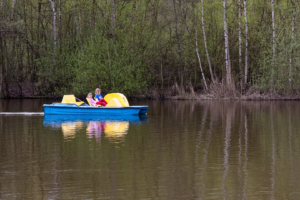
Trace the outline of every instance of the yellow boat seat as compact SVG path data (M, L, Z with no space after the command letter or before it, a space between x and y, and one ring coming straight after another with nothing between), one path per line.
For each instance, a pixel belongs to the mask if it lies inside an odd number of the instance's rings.
M87 102L88 102L89 106L92 106L88 98L86 98ZM95 107L98 106L96 107L101 107L101 105L95 105L97 106L93 106Z
M127 98L125 97L126 96L120 93L109 93L111 94L107 94L104 98L108 103L114 98L118 99L121 104L122 107L129 107L129 104Z
M112 98L108 103L106 106L107 107L123 107L119 100L116 98Z
M76 102L76 99L74 95L64 95L61 103L70 104L76 104L78 106L82 105L84 102Z

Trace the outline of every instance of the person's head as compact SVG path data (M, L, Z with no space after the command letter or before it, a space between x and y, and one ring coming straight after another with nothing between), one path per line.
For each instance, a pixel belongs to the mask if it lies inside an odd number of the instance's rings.
M88 93L87 98L92 98L92 93Z
M100 88L96 88L95 92L96 94L100 94L101 93L101 89Z

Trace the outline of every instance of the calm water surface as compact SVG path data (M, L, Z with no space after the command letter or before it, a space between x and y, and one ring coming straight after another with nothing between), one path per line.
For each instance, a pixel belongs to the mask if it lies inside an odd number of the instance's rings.
M7 115L0 114L0 199L193 199L300 199L300 102L294 101L243 102L219 101L151 101L143 102L137 101L130 104L149 105L148 116L113 117L89 116L77 116ZM43 112L42 103L51 103L51 100L0 100L0 112Z

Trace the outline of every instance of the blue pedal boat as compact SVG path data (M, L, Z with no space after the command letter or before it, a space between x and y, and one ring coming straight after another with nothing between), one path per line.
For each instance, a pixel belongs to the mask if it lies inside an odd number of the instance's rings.
M45 115L71 115L75 114L76 115L133 115L146 114L147 110L148 110L148 106L130 106L125 96L119 93L110 93L112 94L107 94L104 98L108 103L106 107L91 106L83 102L76 102L75 95L64 95L62 102L60 103L44 104L43 106Z
M43 105L44 109L44 113L45 115L50 114L55 115L76 114L80 114L85 115L89 114L96 115L94 114L103 115L131 115L146 114L148 107L149 106L139 106L119 107L93 107L86 104L80 105L80 106L72 104L54 103L52 104L45 104Z
M50 126L57 127L61 126L62 123L75 123L79 121L85 123L83 124L87 124L92 121L107 122L128 122L132 124L138 124L145 123L149 120L147 120L147 115L45 115L44 118L44 126Z

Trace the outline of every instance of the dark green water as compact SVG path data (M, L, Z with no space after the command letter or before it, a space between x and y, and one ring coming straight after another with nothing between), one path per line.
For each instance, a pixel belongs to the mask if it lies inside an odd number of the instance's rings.
M150 101L148 102L129 102L133 104L149 104L148 116L141 117L105 119L101 118L81 119L75 116L66 116L59 118L53 118L41 115L0 115L0 199L192 199L300 199L300 101L235 102L227 101ZM0 100L0 112L43 112L42 104L51 102L47 100Z

